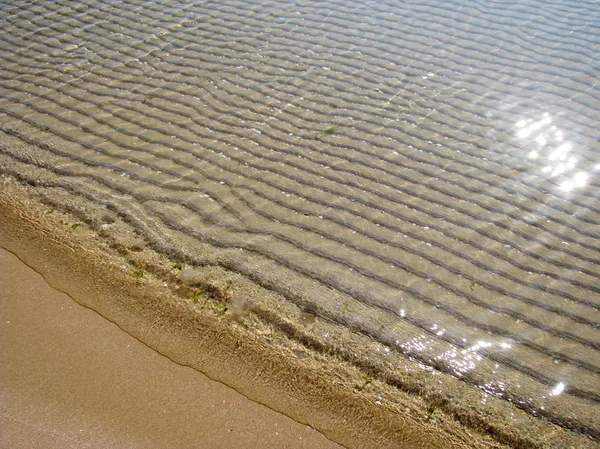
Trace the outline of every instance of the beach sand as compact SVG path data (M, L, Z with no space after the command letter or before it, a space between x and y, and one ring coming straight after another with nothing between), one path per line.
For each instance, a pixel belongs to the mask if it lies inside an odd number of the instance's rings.
M67 295L52 288L42 277L11 253L0 248L0 332L2 343L0 347L0 395L1 401L0 448L71 448L94 447L129 448L229 448L234 447L257 448L341 448L313 429L246 398L234 390L190 368L179 365L151 349L93 311L76 303Z
M597 33L600 11L594 2L530 2L526 5L497 2L273 2L228 0L216 2L115 2L13 1L0 7L3 35L0 96L0 245L70 298L73 309L83 307L197 378L201 373L351 449L481 448L494 449L597 448L600 435L600 376L598 328L600 321L599 155ZM39 314L59 335L36 338L46 327L32 323L22 330L34 334L5 349L6 367L41 355L54 369L35 364L26 376L2 376L20 381L57 371L52 386L65 386L58 373L78 374L96 388L95 393L72 388L32 409L29 417L56 417L57 425L37 426L55 432L72 421L74 436L90 430L78 421L86 408L75 399L90 397L104 435L130 435L131 440L150 438L149 427L172 446L203 445L189 432L207 429L241 435L222 413L209 413L216 423L199 421L207 408L164 406L173 423L151 411L106 413L114 407L105 392L110 385L128 405L160 407L163 401L148 396L153 380L168 399L193 401L204 387L168 391L185 383L152 363L147 369L127 368L134 356L121 356L124 349L103 334L90 347L104 351L92 368L81 365L90 359L83 337L50 315L38 294L22 317ZM109 369L122 365L140 381L139 389ZM24 389L31 394L54 392L47 380ZM71 336L77 343L70 351L47 348ZM263 446L274 425L252 428ZM65 416L52 408L57 403L69 405ZM81 356L79 364L64 360L66 353ZM107 439L90 443L91 447L112 446ZM252 445L228 440L225 447ZM102 381L96 372L114 376Z
M181 302L180 295L187 295L185 286L172 279L165 281L148 274L136 280L120 256L98 242L84 225L73 228L68 215L52 212L30 195L29 189L6 179L0 190L0 247L9 250L1 252L1 362L2 447L66 447L85 447L238 447L338 447L332 441L349 448L544 448L547 442L566 448L595 448L593 441L529 416L505 403L440 374L437 378L447 390L463 401L430 409L427 400L435 400L437 390L430 390L428 399L405 393L375 379L366 379L361 371L339 358L315 351L305 351L285 340L285 323L278 329L245 328L246 316L220 315L209 301L197 308L193 302ZM418 386L427 376L406 365L407 385ZM460 404L477 404L481 419L465 426L475 415ZM318 349L318 341L306 339L306 345ZM339 338L351 338L341 328ZM226 385L242 392L249 401Z

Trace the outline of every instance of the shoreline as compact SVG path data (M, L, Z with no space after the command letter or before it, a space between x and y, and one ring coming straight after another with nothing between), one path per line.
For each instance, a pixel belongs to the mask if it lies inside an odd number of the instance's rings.
M48 213L48 208L34 198L29 189L5 179L0 195L0 206L3 211L0 221L0 245L15 254L47 279L54 288L66 293L79 303L94 310L146 345L179 364L191 367L233 388L252 400L291 417L295 421L316 428L331 440L349 448L403 448L518 447L544 447L546 442L560 443L567 447L593 447L594 443L586 438L530 416L502 401L478 391L471 391L471 397L457 398L457 404L487 397L486 416L468 426L463 425L470 417L448 413L452 408L443 402L432 417L430 403L417 396L393 390L386 382L365 377L365 373L335 357L325 357L307 350L299 357L275 344L286 336L265 333L258 335L230 313L223 317L215 305L201 310L172 292L189 288L180 284L176 289L165 288L168 282L148 274L139 279L132 275L132 269L121 256L108 250L103 241L83 225L74 227L60 217L58 212ZM508 409L517 417L513 428L505 428L504 434L497 432ZM423 375L418 382L428 382ZM465 387L458 394L470 391ZM499 422L490 422L495 415Z
M0 9L6 27L0 108L0 245L14 253L56 288L172 362L200 372L348 447L527 449L599 447L600 441L600 286L600 211L598 107L593 23L600 21L600 11L592 1L551 7L535 1L526 7L493 2L445 4L339 2L273 3L228 1L193 4L169 2L141 7L98 0L29 3L22 0Z
M44 277L53 288L66 293L82 305L92 309L156 351L181 365L189 366L241 392L248 398L285 414L300 423L316 428L332 440L349 447L407 447L397 444L397 435L405 435L407 444L417 447L449 447L449 440L431 425L427 433L436 435L435 440L425 441L413 422L407 427L403 419L394 421L391 412L373 404L371 400L357 395L345 380L339 379L333 369L322 366L319 372L277 352L243 329L226 325L212 317L189 313L188 306L162 290L162 282L147 277L135 280L128 266L111 263L108 254L95 253L84 247L84 240L69 226L50 228L48 221L54 214L46 216L43 205L34 213L35 202L26 205L20 200L24 196L11 196L5 183L0 196L0 206L3 212L0 222L1 246L15 254ZM353 417L343 416L350 410Z
M152 350L91 310L78 305L67 295L55 290L37 273L8 251L0 248L0 307L3 319L0 324L2 371L0 394L4 399L0 419L1 447L22 448L109 447L118 448L194 448L200 446L219 448L238 446L253 448L341 448L310 427L299 424L285 416L247 399L232 389L208 378L200 372L176 364Z

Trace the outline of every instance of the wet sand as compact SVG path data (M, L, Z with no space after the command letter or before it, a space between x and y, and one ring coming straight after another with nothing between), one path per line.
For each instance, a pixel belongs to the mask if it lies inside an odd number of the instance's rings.
M319 430L331 440L350 448L396 448L400 449L433 448L545 448L549 444L566 448L593 448L596 444L587 438L536 418L502 400L443 374L437 374L433 383L429 372L418 368L415 362L389 356L389 362L405 374L400 385L398 378L384 377L385 382L364 376L373 366L363 365L361 370L347 361L353 357L326 353L317 337L326 331L329 341L347 342L353 337L349 329L326 326L317 319L307 333L292 335L303 340L302 347L288 337L289 325L279 321L279 327L267 328L256 325L249 314L221 313L215 297L197 304L189 300L192 292L174 276L155 277L152 273L160 273L161 261L157 260L152 272L138 278L124 257L93 237L93 232L84 225L73 227L70 215L51 210L32 195L32 190L4 177L0 192L0 246L9 250L40 274L57 290L65 292L89 313L105 324L100 315L119 325L122 330L155 351L166 356L177 364L155 355L158 359L187 373L201 372L242 392L247 397ZM17 354L7 354L2 357L18 360L30 350L35 354L45 354L47 363L55 368L54 386L65 385L59 376L70 370L73 375L88 379L95 390L90 396L98 421L104 420L117 436L129 421L112 419L113 414L107 414L114 406L105 396L106 383L118 389L129 405L140 402L136 390L122 376L112 373L114 381L104 382L93 375L99 367L105 372L109 359L121 357L125 345L115 346L110 338L91 338L104 358L96 359L96 369L61 361L61 351L44 352L48 339L32 339L44 328L25 327L32 336L21 339ZM187 433L199 427L193 420L199 416L182 407L174 422L193 424L177 435L172 434L177 425L162 433L173 441L192 437ZM155 362L145 370L132 373L140 379L139 388L146 388L147 383L156 380L158 389L174 384L163 377ZM65 396L73 406L69 419L59 418L60 423L70 422L77 433L82 426L76 419L85 411L78 399L88 393L67 390ZM54 326L66 342L72 336L83 345L83 340L57 320ZM29 414L50 417L56 412L43 401L39 410L23 407ZM30 312L33 316L48 317L38 299ZM176 394L165 389L167 396L194 398L187 390ZM43 378L49 374L38 367L30 372ZM51 392L36 385L29 390L39 394ZM132 412L136 422L151 418ZM443 402L443 395L461 399L454 402ZM72 346L73 358L84 351ZM231 422L223 415L215 415L225 423ZM127 359L112 366L129 364ZM148 402L157 405L152 397Z
M188 367L181 366L154 351L93 311L78 304L67 295L52 288L41 276L18 259L15 255L0 248L0 341L0 396L1 400L0 447L13 449L102 447L121 448L233 448L342 448L313 429L246 398L234 390Z
M131 268L119 254L109 249L81 227L65 226L67 215L56 212L49 213L46 207L34 199L24 188L5 178L0 193L0 246L9 250L40 274L57 290L65 292L79 304L91 309L118 325L123 330L180 365L188 366L240 391L247 397L284 413L295 420L320 430L330 439L352 448L416 448L469 447L467 433L453 420L431 422L423 412L426 403L420 398L409 395L395 398L395 404L385 397L391 392L374 380L367 385L361 372L337 359L296 347L293 353L282 350L287 336L280 330L244 326L244 315L236 317L221 314L212 299L197 305L181 299L190 295L190 290L172 277L157 278L148 272L142 277L132 276Z
M600 438L600 377L598 327L600 320L599 155L597 34L600 12L594 2L505 4L501 2L375 2L341 1L288 3L251 1L128 3L88 0L76 3L65 1L13 2L0 9L4 29L0 75L0 243L44 276L47 282L165 356L231 386L253 400L316 428L344 446L361 448L508 447L516 448L585 447Z

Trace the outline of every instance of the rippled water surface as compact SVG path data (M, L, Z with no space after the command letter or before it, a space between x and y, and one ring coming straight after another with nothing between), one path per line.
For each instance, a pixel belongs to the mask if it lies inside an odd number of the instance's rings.
M1 172L44 190L47 197L66 207L77 199L82 217L100 206L108 211L102 229L110 236L112 214L123 217L150 248L172 257L183 257L190 266L217 265L239 274L306 311L351 328L420 363L425 370L444 371L564 427L600 437L600 148L600 8L597 2L435 2L363 1L287 2L222 1L86 2L8 2L1 5L0 138L20 141L35 149L26 152L7 144L0 146Z

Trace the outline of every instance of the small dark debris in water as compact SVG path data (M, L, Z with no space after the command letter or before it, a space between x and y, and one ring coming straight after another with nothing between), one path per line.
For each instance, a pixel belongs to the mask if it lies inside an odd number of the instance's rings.
M233 281L229 280L227 284L223 289L223 294L226 294L229 289L231 288Z
M371 377L367 376L363 376L363 384L355 387L356 390L361 391L365 390L368 386L369 387L373 386L374 382L375 379Z
M205 292L204 288L199 288L194 291L192 297L194 303L197 304L199 300L199 298L205 294Z
M321 136L326 135L330 135L334 133L337 128L337 126L335 125L329 127L323 131L316 134L316 138L319 139Z
M227 305L223 304L214 304L213 306L213 310L219 315L224 315L228 310L228 309Z

